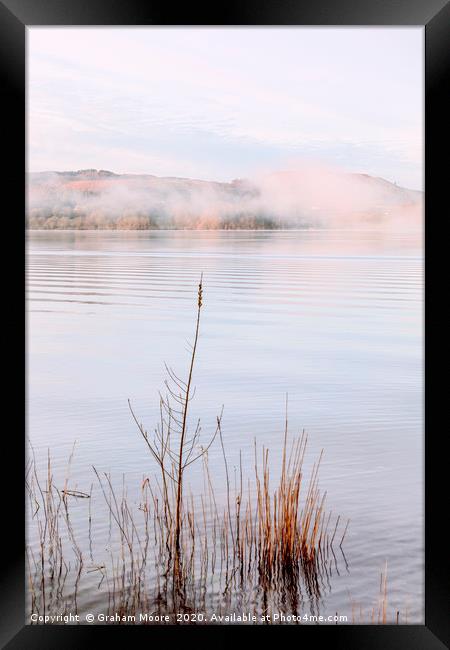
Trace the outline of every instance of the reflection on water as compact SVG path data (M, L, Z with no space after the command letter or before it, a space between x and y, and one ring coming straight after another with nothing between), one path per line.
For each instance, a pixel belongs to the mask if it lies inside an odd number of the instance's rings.
M70 471L71 487L88 493L95 482L92 465L121 481L124 474L129 496L137 502L142 478L157 471L129 415L127 397L150 432L158 419L158 390L162 387L165 360L181 374L185 371L193 323L196 287L201 271L204 275L204 306L195 378L197 390L192 413L201 417L206 440L224 404L223 429L232 483L237 480L240 449L244 469L252 469L254 440L272 450L275 458L283 437L285 393L289 393L289 424L292 431L308 430L309 440L308 465L325 449L320 478L330 509L351 521L346 537L345 558L335 568L320 609L325 612L348 612L350 600L369 608L378 592L380 572L387 560L388 588L392 606L408 612L408 623L423 623L422 308L422 243L419 236L399 233L327 231L249 232L30 232L28 246L28 430L38 464L44 465L48 446L52 453L55 482L62 483L73 443L77 441ZM100 562L107 545L108 513L99 506L91 520L93 539L107 540L102 548L93 548L94 562ZM213 468L218 500L226 496L222 454L219 444L210 449L209 465ZM90 580L79 594L79 608L95 605L98 576L90 574ZM83 545L90 546L86 520L81 499L73 515ZM194 468L188 477L193 493L201 486L201 473Z

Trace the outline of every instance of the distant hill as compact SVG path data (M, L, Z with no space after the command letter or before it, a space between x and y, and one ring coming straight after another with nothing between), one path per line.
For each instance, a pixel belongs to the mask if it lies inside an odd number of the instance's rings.
M423 193L396 186L383 179L361 174L349 174L315 169L274 173L252 180L238 179L228 183L148 175L117 174L106 170L87 169L75 171L29 173L28 178L27 226L33 229L158 229L241 228L252 229L342 226L347 227L415 220L420 219Z

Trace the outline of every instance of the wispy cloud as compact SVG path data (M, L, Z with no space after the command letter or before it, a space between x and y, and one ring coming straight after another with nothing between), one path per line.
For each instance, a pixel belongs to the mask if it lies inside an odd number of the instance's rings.
M193 175L221 180L252 174L261 167L278 167L291 158L312 158L354 170L383 176L412 187L420 187L422 174L422 29L394 29L274 29L48 28L28 29L29 48L29 170L99 167L125 172L146 172L161 175Z

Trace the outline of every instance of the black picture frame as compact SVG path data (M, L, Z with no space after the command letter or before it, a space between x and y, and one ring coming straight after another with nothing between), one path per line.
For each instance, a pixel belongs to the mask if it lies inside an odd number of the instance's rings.
M275 628L252 627L251 634L264 634L265 642L281 642L280 634L297 633L297 643L331 643L333 648L431 650L444 648L449 641L447 573L448 542L444 532L447 458L442 452L442 441L446 433L438 418L439 411L446 403L441 382L430 375L430 368L436 355L431 345L443 320L435 305L444 298L437 287L442 270L434 260L446 259L439 247L437 229L445 216L440 211L447 185L447 164L438 162L447 158L449 149L445 128L449 75L450 5L443 0L346 0L337 4L331 0L318 0L308 3L290 0L256 0L210 6L185 4L175 10L171 3L134 0L0 0L0 83L5 145L3 154L7 161L5 190L8 194L10 215L4 248L15 250L14 263L5 267L4 273L15 277L6 290L4 351L11 351L10 365L4 373L7 380L3 394L4 413L13 414L12 424L4 428L3 448L12 476L2 493L3 521L16 522L8 526L0 588L1 608L0 645L11 650L90 647L105 642L104 634L114 634L115 642L132 644L156 641L155 634L173 642L181 632L188 643L212 633L221 643L229 643L244 631L243 627L190 627L26 626L25 619L24 493L22 486L25 451L25 419L19 415L24 412L25 376L25 354L17 352L24 349L25 329L23 298L25 259L24 217L25 123L25 30L27 26L42 25L340 25L421 25L425 27L425 76L426 92L425 145L426 334L426 359L425 496L426 512L425 535L425 625L391 626L352 625Z

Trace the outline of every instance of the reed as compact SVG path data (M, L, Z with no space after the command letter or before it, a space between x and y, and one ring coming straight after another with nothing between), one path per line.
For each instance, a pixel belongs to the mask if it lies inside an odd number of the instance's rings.
M147 431L138 420L129 400L128 402L131 413L143 437L152 456L160 467L162 486L161 494L164 507L164 541L169 553L169 560L173 559L172 565L174 585L179 587L179 580L183 572L182 567L183 555L181 545L183 508L183 487L185 470L204 456L216 437L220 426L220 417L217 418L216 430L205 447L197 451L200 440L200 420L191 434L188 425L189 406L195 392L192 386L193 374L198 342L203 295L202 277L201 275L197 295L197 311L194 337L186 380L181 379L173 370L166 365L168 377L165 382L166 394L160 394L160 422L156 430L154 439L150 441Z
M379 591L376 604L366 608L352 601L351 606L352 615L351 618L351 623L356 624L375 624L379 625L408 624L408 609L389 608L388 591L388 580L387 561L383 568L380 573Z

